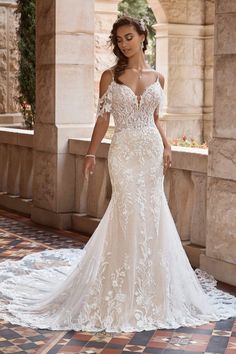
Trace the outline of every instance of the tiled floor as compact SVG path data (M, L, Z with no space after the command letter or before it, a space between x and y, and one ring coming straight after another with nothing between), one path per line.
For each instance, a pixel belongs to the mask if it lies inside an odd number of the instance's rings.
M6 353L23 354L30 353L39 354L74 353L99 354L143 353L168 354L205 354L236 354L236 319L231 318L227 320L196 327L197 328L186 328L182 327L176 330L166 330L146 331L138 333L118 334L94 333L38 330L12 325L0 320L0 353ZM33 224L29 219L19 215L0 210L0 261L4 259L18 259L27 254L33 252L51 248L70 247L83 247L88 238L73 232L53 230ZM236 295L236 289L232 287L219 284L220 287Z

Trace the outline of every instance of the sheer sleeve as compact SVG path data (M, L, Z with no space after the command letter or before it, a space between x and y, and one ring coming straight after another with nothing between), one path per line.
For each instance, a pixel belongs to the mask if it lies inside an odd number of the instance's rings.
M111 113L112 109L112 85L111 83L108 87L106 92L99 98L98 103L97 109L96 120L99 119L108 119L109 117L110 116L106 113Z
M155 110L155 114L157 114L159 118L162 118L164 115L164 109L165 95L164 91L161 87L160 92L160 98Z
M163 89L161 89L160 92L160 98L154 113L158 115L159 118L162 118L164 114L164 108L165 94Z

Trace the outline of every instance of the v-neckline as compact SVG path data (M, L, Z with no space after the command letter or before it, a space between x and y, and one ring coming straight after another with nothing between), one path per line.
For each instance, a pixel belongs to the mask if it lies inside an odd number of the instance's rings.
M123 83L120 84L115 81L114 81L117 85L122 87L122 86L128 89L136 100L138 109L140 108L142 101L143 97L148 90L152 87L157 84L159 84L160 88L163 90L160 84L158 76L157 79L151 84L146 87L143 91L141 95L136 95L135 93L127 84Z
M120 84L115 81L114 81L117 85L122 86L123 86L129 89L130 91L134 96L134 97L139 98L141 99L143 95L144 95L147 90L156 84L159 84L160 87L162 88L160 84L159 79L157 78L154 82L146 87L143 91L141 95L136 95L134 91L133 91L131 87L126 84L122 82L120 83L122 84Z

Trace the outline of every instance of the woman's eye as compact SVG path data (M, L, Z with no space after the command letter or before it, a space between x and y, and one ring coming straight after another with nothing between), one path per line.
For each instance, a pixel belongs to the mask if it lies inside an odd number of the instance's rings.
M133 37L127 37L127 39L128 41L132 40Z

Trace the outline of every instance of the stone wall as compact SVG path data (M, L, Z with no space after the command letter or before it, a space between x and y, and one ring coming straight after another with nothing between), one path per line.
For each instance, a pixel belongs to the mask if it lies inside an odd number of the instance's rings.
M210 143L209 150L208 170L207 203L206 256L201 256L201 267L215 276L217 279L228 282L236 286L236 92L235 88L236 72L236 2L227 0L216 0L215 34L214 57L214 111L213 138Z
M16 8L16 1L14 0L4 1L0 0L0 124L7 124L22 121L21 116L18 112L19 108L16 99L18 95L17 85L18 85L17 75L18 69L18 53L16 39L17 18L14 13Z

